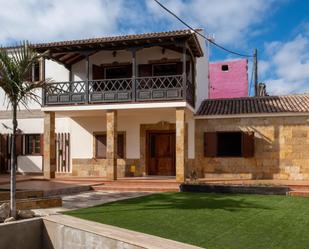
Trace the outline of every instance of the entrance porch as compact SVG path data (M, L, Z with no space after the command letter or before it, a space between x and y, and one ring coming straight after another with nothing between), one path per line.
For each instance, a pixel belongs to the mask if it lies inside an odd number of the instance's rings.
M178 182L184 182L187 175L187 169L188 161L194 161L194 124L192 111L186 107L173 107L167 108L159 107L130 109L126 108L111 109L109 105L102 105L97 110L91 109L87 111L87 106L69 110L67 109L45 112L44 125L44 177L51 178L58 176L91 177L102 177L108 180L116 180L123 177L168 176L174 178ZM58 172L55 163L56 146L54 144L55 122L56 118L68 118L70 125L70 160L71 164L70 171L65 173Z

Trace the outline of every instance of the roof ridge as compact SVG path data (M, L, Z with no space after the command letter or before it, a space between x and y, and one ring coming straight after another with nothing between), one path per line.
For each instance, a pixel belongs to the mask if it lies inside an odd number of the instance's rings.
M189 29L179 29L175 30L170 30L158 32L149 32L124 34L112 35L101 36L91 37L79 39L73 39L54 41L46 42L42 42L31 44L35 46L50 44L56 43L71 42L79 42L92 41L98 39L112 39L130 37L137 37L151 35L164 35L176 33L181 32L190 32L191 34L191 30Z
M309 93L301 93L303 94L298 94L284 95L280 95L262 96L255 96L239 97L223 98L207 99L202 100L204 101L225 101L236 100L253 99L264 99L281 98L293 97L302 96L309 96Z
M210 115L233 115L246 114L269 113L269 114L276 113L309 113L309 94L299 94L276 96L250 97L228 98L212 99L208 99L204 100L198 110L197 115L201 115L205 116Z
M134 33L126 34L109 35L103 36L96 36L79 39L71 39L54 41L44 42L34 42L29 44L33 46L33 47L45 45L50 44L61 43L70 42L68 43L79 42L85 42L89 41L90 42L99 39L112 39L130 37L137 37L151 35L157 35L162 34L160 35L165 35L182 32L183 33L188 33L195 34L189 29L176 29L174 30L170 30L154 32L148 32L138 33L132 34ZM8 46L3 46L4 49L17 48L21 46L10 44L6 45ZM196 31L200 31L202 29L195 29Z

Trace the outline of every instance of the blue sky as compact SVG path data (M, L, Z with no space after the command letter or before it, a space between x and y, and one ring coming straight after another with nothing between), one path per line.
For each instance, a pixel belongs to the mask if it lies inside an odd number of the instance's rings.
M233 50L243 53L253 53L253 49L257 47L259 54L259 80L266 82L269 93L274 94L304 93L309 91L309 1L298 0L166 0L160 1L194 27L204 28L207 34L214 34L216 42ZM84 38L110 35L181 29L185 27L163 10L152 0L9 0L0 0L1 7L0 12L0 44L7 45L25 39L34 42ZM220 60L235 59L236 57L211 47L210 56L211 61ZM249 77L251 74L251 60L249 60Z

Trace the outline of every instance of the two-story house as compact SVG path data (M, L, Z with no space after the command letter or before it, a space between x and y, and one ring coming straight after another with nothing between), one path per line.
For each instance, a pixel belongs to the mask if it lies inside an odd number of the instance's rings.
M181 183L193 172L199 176L212 178L227 177L253 179L278 179L309 180L309 147L304 145L309 144L309 94L284 96L230 98L224 99L208 99L208 60L205 41L197 34L189 30L174 31L99 38L80 40L35 44L31 47L39 53L48 55L32 68L32 79L51 79L49 85L42 93L42 107L34 103L29 104L31 111L20 110L18 114L19 134L17 138L18 170L22 173L43 173L46 178L52 178L58 175L106 177L111 180L126 176L173 176ZM11 122L10 113L4 104L0 113L1 152L0 163L1 173L9 170ZM230 88L229 83L226 79L222 91ZM229 68L221 74L230 75Z
M194 159L194 114L201 103L207 96L208 83L208 62L204 52L205 44L195 33L188 30L100 38L39 44L34 44L33 49L40 53L48 52L48 56L33 71L34 77L52 80L48 88L42 92L42 108L34 105L30 107L37 110L33 112L21 111L19 125L21 133L18 139L19 169L24 172L39 172L43 170L45 176L54 178L55 172L76 176L100 176L115 179L119 176L136 175L157 175L176 176L179 181L184 181L186 162ZM3 120L2 133L9 132L10 120ZM7 141L3 141L3 147L7 146Z

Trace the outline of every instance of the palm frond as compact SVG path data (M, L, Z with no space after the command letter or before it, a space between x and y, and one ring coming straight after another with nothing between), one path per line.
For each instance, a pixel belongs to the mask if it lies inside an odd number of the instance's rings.
M40 98L35 91L40 88L45 88L50 81L51 80L42 80L35 82L29 81L29 74L32 70L35 63L38 63L40 58L47 56L44 54L38 54L30 48L30 44L26 41L24 41L18 47L14 48L9 51L3 48L0 48L0 88L2 88L7 98L9 104L16 104L17 106L22 105L26 107L29 101L34 101L40 103Z

